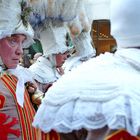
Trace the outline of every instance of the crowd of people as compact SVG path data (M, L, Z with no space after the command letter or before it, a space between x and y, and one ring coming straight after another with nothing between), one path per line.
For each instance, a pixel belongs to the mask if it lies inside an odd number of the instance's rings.
M117 50L113 53L107 52L96 57L96 51L90 34L91 28L91 20L87 15L85 5L86 1L82 0L61 1L55 0L50 1L46 0L41 1L39 0L1 0L0 3L0 140L140 140L140 116L139 109L140 105L139 101L140 95L140 59L139 61L140 53L139 25L140 23L140 0L110 0L110 12L111 34L116 40L117 44ZM25 52L29 46L28 51L32 51L32 56Z

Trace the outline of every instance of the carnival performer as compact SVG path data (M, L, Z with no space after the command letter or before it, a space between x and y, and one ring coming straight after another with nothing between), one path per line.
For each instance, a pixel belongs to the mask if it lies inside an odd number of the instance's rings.
M52 84L54 82L61 77L64 73L62 66L68 55L73 46L67 45L66 40L67 42L66 37L68 33L68 29L65 25L66 22L70 21L75 18L77 9L76 8L78 1L76 0L71 1L73 2L68 1L46 0L41 1L39 0L35 1L33 0L29 2L33 9L30 20L33 27L35 31L35 38L37 38L40 40L43 47L43 56L38 59L29 69L31 70L34 75L34 79L37 81L40 86L41 87ZM72 9L72 7L75 9L69 14L70 9ZM46 89L42 91L44 92L48 89Z
M110 9L111 33L116 40L117 44L117 50L114 54L110 53L101 54L99 57L93 58L79 66L75 69L68 73L64 75L49 89L42 102L36 114L34 119L33 126L40 128L43 132L48 132L53 129L59 132L63 133L68 134L74 130L77 131L83 128L88 131L88 135L86 140L117 140L135 140L139 139L140 133L140 114L139 110L140 106L140 85L139 87L140 79L140 38L139 40L140 28L140 0L124 0L126 1L118 0L111 0Z
M33 30L30 25L28 21L28 16L30 11L30 7L27 7L26 1L8 0L1 0L0 3L0 140L48 140L53 139L58 140L59 136L53 131L49 133L45 134L38 129L34 128L32 125L33 118L35 114L35 111L30 100L30 95L27 91L36 91L35 83L30 72L26 69L18 65L21 57L23 53L23 47L27 47L33 43L33 34L34 36ZM27 84L29 89L27 89Z

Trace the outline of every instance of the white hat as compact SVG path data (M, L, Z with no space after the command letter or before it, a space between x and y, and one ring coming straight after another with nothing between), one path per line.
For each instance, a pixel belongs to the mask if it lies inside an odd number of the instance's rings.
M74 42L76 52L72 55L74 56L69 57L65 62L63 65L64 73L68 73L66 72L73 70L71 69L75 68L82 63L82 62L87 60L94 56L96 56L96 52L95 47L94 49L91 43L92 41L90 34L90 32L83 32L78 36L76 36L73 40L73 44Z
M57 80L57 77L55 76L55 72L53 67L51 63L48 59L43 56L40 56L35 63L30 66L29 69L33 74L34 79L41 83L45 84L46 83L51 83Z
M90 33L88 32L83 32L77 37L75 37L73 41L75 46L76 51L75 56L79 56L81 58L89 58L96 55L95 47L94 49L91 43L93 41L91 40Z
M118 47L122 47L120 48L127 47L134 47L139 46L140 48L140 0L112 0L111 3L111 12L110 10L111 18L111 34L115 37Z
M66 26L59 26L61 27L56 26L52 26L50 23L40 34L40 39L43 47L43 51L46 56L49 55L54 54L63 53L69 50L69 48L66 44L66 35L67 31L65 27Z
M27 20L26 24L27 25L23 24L23 20L21 18L22 13L23 15L23 11L21 9L21 1L13 0L0 0L0 39L1 39L7 36L11 36L13 34L23 34L27 36L27 38L25 42L25 44L23 44L23 47L27 47L33 43L33 39L32 41L33 35L34 35L33 30Z

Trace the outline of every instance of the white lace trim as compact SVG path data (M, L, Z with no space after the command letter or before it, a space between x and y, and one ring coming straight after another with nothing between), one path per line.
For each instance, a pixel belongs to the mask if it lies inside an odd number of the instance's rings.
M123 128L127 129L127 131L136 136L140 127L140 115L139 111L140 103L140 85L139 87L140 79L140 75L138 71L118 55L107 53L104 55L100 55L99 57L93 58L79 66L70 72L61 77L60 78L48 91L39 108L35 116L33 124L34 126L38 127L44 131L47 132L53 129L59 132L70 132L75 129L79 129L83 127L87 129L95 129L100 128L107 125L112 129L116 129ZM135 62L131 57L131 62Z

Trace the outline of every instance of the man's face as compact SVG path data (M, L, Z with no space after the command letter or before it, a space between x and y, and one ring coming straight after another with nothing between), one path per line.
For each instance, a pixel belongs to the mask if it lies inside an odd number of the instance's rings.
M56 67L61 67L67 58L68 54L66 51L64 54L58 53L60 54L55 54L56 63Z
M16 68L18 64L22 54L23 54L22 45L25 39L25 36L21 34L15 34L10 37L8 37L1 39L0 40L0 56L3 62L7 68L11 69Z

